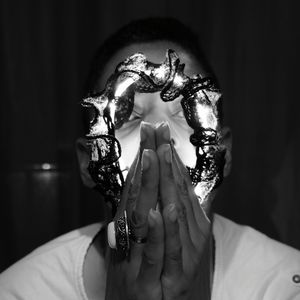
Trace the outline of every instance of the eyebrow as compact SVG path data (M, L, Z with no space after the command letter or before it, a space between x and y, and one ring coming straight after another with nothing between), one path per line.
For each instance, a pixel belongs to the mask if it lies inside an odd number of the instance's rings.
M133 111L137 112L135 113L140 113L140 115L143 111L143 106L138 103L136 102L138 101L134 101Z
M177 98L172 101L171 108L171 113L175 113L179 111L178 110L182 109L181 103L182 97L179 97Z

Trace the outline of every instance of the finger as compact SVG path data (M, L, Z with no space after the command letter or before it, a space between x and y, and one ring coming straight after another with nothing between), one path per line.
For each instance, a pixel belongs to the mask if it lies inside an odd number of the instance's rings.
M191 200L192 205L196 221L197 221L198 227L199 229L200 227L201 234L205 240L207 238L211 229L211 222L208 217L206 213L200 204L199 199L195 193L194 188L195 187L190 186L188 188L187 186L189 197Z
M165 250L164 271L164 275L168 277L176 277L181 275L182 269L182 251L180 238L179 233L179 228L177 220L178 215L177 212L176 205L172 203L165 208L163 212L164 217L165 233Z
M142 156L142 173L141 184L139 193L131 219L131 230L133 237L140 238L145 238L147 233L147 217L150 209L155 207L157 202L158 188L159 180L158 182L159 174L158 159L156 154L153 150L145 149ZM134 256L138 254L140 245L133 243L132 252ZM137 253L134 252L138 251Z
M127 175L125 187L123 193L125 197L127 191L127 193L128 193L130 186L134 180L133 178L138 176L140 168L141 168L141 159L143 151L146 148L155 150L155 133L154 128L150 123L142 122L140 128L140 147L138 152L131 166Z
M179 227L184 227L184 226L188 228L188 234L194 245L198 238L200 233L197 221L195 216L194 211L188 190L187 183L186 183L189 178L186 177L190 175L186 171L186 167L184 171L180 165L181 161L175 149L171 144L172 149L173 161L172 168L174 176L174 180L175 180L180 203L182 208L181 209L182 213L179 214L179 219L181 225L183 225ZM187 242L189 238L184 236ZM186 230L182 231L181 232L186 234Z
M159 176L160 182L160 191L159 189L162 205L164 207L171 203L175 203L178 204L178 197L176 189L176 185L174 179L172 171L172 156L171 149L169 144L162 144L164 145L160 145L157 151L159 162L160 178Z
M124 211L125 207L128 211L128 215L131 216L132 211L136 202L138 194L140 189L141 179L141 162L143 150L147 148L151 149L155 149L155 134L154 127L150 123L142 122L140 129L140 147L138 153L135 158L135 159L128 172L124 188L122 193L121 202L121 207Z
M173 167L173 171L174 175L177 185L180 197L179 197L185 208L187 213L187 218L191 234L191 237L194 243L199 241L200 234L206 237L210 229L210 222L206 214L200 204L197 196L195 193L194 188L191 182L189 173L180 158L172 144L171 146L174 159ZM182 180L178 179L179 176L182 176Z
M142 156L142 177L141 188L138 201L136 205L135 211L142 215L146 218L150 209L151 208L155 208L157 200L158 189L159 179L158 181L159 176L159 172L158 159L156 154L153 150L145 149Z
M147 238L147 242L143 250L142 260L140 270L138 277L141 282L145 284L156 281L156 280L160 280L160 276L162 271L164 251L164 232L162 216L158 211L151 209L148 215L148 222L149 228Z
M134 205L137 200L139 194L141 182L141 167L137 167L141 165L139 161L140 160L139 155L138 153L133 163L131 166L126 179L121 196L121 199L115 216L114 217L115 222L117 220L124 215L124 210L128 211L127 212L127 216L129 217L131 216Z
M171 139L170 138L170 130L169 126L167 122L163 122L156 128L155 132L156 142L157 149L160 145L165 144L169 144Z
M192 200L192 204L194 209L194 212L197 213L196 220L198 219L197 216L206 219L206 221L210 222L210 221L205 212L201 206L199 202L198 196L196 195L194 186L193 185L191 180L190 175L187 169L180 158L173 144L171 144L172 152L175 158L176 163L184 179L185 185L188 190L190 196Z
M193 240L197 238L198 229L195 220L190 220L188 211L183 204L180 208L177 208L178 214L178 220L180 237L182 244L183 250L183 254L192 252L195 250Z
M199 250L193 242L192 240L192 236L190 228L189 223L185 209L181 209L178 213L178 218L179 232L182 248L182 260L183 270L185 273L188 271L195 269L195 267L198 262L199 253L198 255ZM197 230L193 230L194 233Z
M141 142L140 143L141 153L142 153L144 149L150 149L155 150L156 148L156 143L155 130L154 126L150 123L144 122L145 121L141 122L140 131L140 138Z
M176 164L182 177L186 181L189 186L192 186L192 184L189 172L188 172L187 168L183 163L178 154L175 148L173 143L171 143L171 145L172 153L176 162Z
M121 200L121 204L124 210L128 204L128 200L129 194L132 199L131 200L134 200L134 191L138 191L139 189L140 179L139 179L141 175L139 170L140 166L140 154L138 153L135 158L133 163L130 168L126 178L125 184L122 193ZM130 198L129 201L130 202Z
M150 149L154 150L156 149L155 142L155 132L154 128L151 124L146 122L142 122L140 128L140 147L137 155L131 167L127 176L128 178L129 186L131 185L138 180L141 176L141 161L144 148L145 149ZM128 187L127 190L129 190Z

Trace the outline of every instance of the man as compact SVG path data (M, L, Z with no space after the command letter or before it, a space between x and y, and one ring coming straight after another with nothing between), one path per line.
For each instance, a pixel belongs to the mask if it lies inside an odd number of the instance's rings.
M122 150L123 169L129 169L120 207L123 203L132 201L136 204L132 218L134 233L139 239L131 241L130 256L120 260L115 250L111 250L108 246L104 224L95 224L63 236L41 247L6 271L0 278L0 299L105 299L190 299L300 299L300 255L298 251L272 240L250 228L238 225L211 212L209 207L218 189L210 193L205 206L200 206L185 167L193 164L196 158L194 146L190 142L190 137L193 132L183 115L179 99L166 103L161 100L159 93L136 93L133 110L128 121L116 131L116 136L120 142ZM88 87L89 92L100 92L118 63L135 53L142 52L151 63L159 64L163 61L167 49L174 49L185 66L184 72L188 76L199 74L204 77L213 74L198 46L192 33L181 24L171 19L149 19L134 22L125 27L104 43L94 61ZM77 144L82 180L88 187L97 187L88 169L90 157L85 138L80 138ZM223 177L229 175L231 162L231 139L230 130L222 125L220 144L225 147Z

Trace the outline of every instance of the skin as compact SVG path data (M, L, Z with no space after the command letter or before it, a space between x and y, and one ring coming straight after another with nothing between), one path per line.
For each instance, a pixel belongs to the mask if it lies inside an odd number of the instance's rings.
M129 260L120 261L116 253L107 247L105 234L101 234L96 238L87 253L83 272L85 288L90 299L99 299L103 290L98 281L101 260L104 255L107 267L106 299L176 299L180 300L201 298L210 299L210 284L209 279L212 273L212 244L211 223L207 216L209 212L202 209L194 192L184 165L193 165L195 152L188 139L192 131L181 116L179 100L164 103L156 92L155 94L140 94L135 96L135 108L129 123L116 133L122 147L124 166L130 168L122 197L122 203L136 203L134 210L135 231L136 236L147 236L147 244L137 244L132 242ZM204 71L199 63L181 47L169 42L156 42L149 44L134 44L120 50L108 63L99 82L99 87L104 86L106 78L113 72L113 66L133 53L143 52L151 62L161 63L164 59L166 49L171 48L177 52L182 62L186 64L185 73L190 76ZM86 170L89 160L84 138L77 141L77 150L83 182L91 188L94 184ZM227 148L224 176L229 174L231 162L231 139L229 129L223 128L223 142ZM134 158L132 153L142 153ZM160 209L154 210L159 205Z

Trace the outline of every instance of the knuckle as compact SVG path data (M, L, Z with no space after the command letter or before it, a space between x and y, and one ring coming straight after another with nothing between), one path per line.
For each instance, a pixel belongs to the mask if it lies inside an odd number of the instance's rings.
M135 298L136 300L153 299L160 299L161 297L161 290L159 286L159 285L143 281L142 283L138 284L138 288L137 286L136 293L137 297Z
M134 204L136 202L137 198L138 197L132 194L128 194L127 200L129 204Z
M201 251L201 255L202 253L204 248L207 242L207 238L204 234L200 232L199 236L198 234L198 238L195 242L195 245L199 252Z
M195 252L193 256L192 254L191 260L193 261L193 264L196 268L193 268L195 272L197 267L198 267L201 262L201 261L203 258L202 253L198 252L196 252L196 254Z
M149 246L148 242L142 254L142 260L143 260L149 265L155 265L162 262L163 258L163 248L160 248L156 246Z
M161 280L162 284L164 287L164 288L169 289L174 287L174 277L170 276L168 276L164 274L164 275L161 276Z
M146 174L143 174L142 177L142 188L146 188L147 189L152 190L158 187L158 183L157 176L153 176L153 174L146 172Z
M157 247L157 245L160 245L163 240L163 235L161 231L159 230L154 230L150 232L149 231L148 237L147 246L152 247Z
M181 194L183 196L186 198L189 196L187 186L185 180L181 178L182 179L178 179L178 182L177 180L176 185L178 190Z
M146 227L147 225L147 223L146 216L140 212L136 210L133 210L131 215L130 224L131 229L136 230L137 230L142 227Z
M169 254L168 257L169 260L177 263L181 261L181 255L178 253L173 253L173 252Z
M177 246L176 248L171 250L172 251L166 251L166 257L170 260L174 262L178 262L181 261L182 257L181 259L181 246Z
M150 252L152 251L144 251L142 255L142 259L149 265L150 265L154 266L153 265L157 264L158 260L153 253Z
M190 284L188 281L183 278L179 278L175 276L170 276L162 275L161 281L164 289L168 295L168 297L166 298L173 299L186 299L188 293L188 289Z
M181 208L178 212L178 220L186 225L187 225L186 210L186 208L185 207L181 207Z
M131 183L129 189L128 195L128 199L136 199L138 197L140 189L140 184L138 183Z

